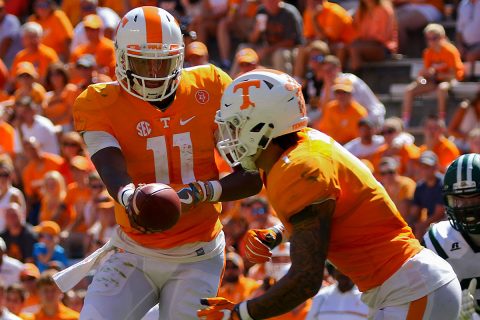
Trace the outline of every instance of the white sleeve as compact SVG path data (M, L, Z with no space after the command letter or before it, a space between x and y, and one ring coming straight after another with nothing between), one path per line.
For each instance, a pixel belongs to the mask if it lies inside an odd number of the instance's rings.
M115 137L108 133L104 131L87 131L83 133L83 138L85 142L90 155L92 156L97 152L102 149L109 147L113 147L121 149L119 143Z

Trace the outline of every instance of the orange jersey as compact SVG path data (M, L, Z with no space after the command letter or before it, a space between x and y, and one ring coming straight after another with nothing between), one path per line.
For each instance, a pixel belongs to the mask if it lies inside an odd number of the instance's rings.
M25 61L30 62L34 65L39 75L40 79L43 79L46 75L47 69L49 65L55 62L58 62L59 60L58 56L55 51L51 48L42 44L40 44L37 51L33 52L26 49L19 51L15 57L11 67L11 77L15 79L15 74L18 64Z
M346 10L338 4L325 1L323 4L323 8L319 15L316 18L315 22L320 26L328 40L332 42L340 42L349 43L355 38L355 31L353 27L352 18ZM305 38L313 38L315 35L315 31L313 17L313 12L308 8L306 8L303 16L304 26L303 30Z
M390 5L376 5L370 13L365 13L361 20L358 11L354 19L354 24L356 27L358 39L380 41L387 48L392 52L396 52L398 45L398 40L397 25L394 10Z
M379 166L382 158L387 156L395 158L399 164L398 172L401 174L405 174L408 168L409 162L418 159L420 155L420 149L414 144L403 144L397 148L384 144L377 149L374 154L368 157L375 169L375 171L379 171Z
M260 287L260 283L253 279L240 275L237 283L233 284L229 283L223 283L219 289L218 296L225 298L233 302L238 303L248 298Z
M73 51L70 58L70 62L75 63L82 55L86 54L90 54L94 55L97 65L99 69L104 69L105 73L111 77L115 77L115 56L114 45L113 41L102 36L98 43L94 44L92 43L88 43L80 45Z
M458 157L460 156L460 152L455 144L447 138L441 137L438 143L431 149L438 157L439 163L439 167L440 171L445 172L447 167ZM428 150L428 148L425 144L420 147L421 152Z
M69 50L68 46L68 42L73 38L73 28L71 23L69 19L65 13L61 10L54 10L48 17L44 19L40 19L34 15L30 17L29 21L34 21L41 25L43 29L43 34L41 42L45 45L55 50L59 54L66 54Z
M79 319L80 315L79 313L67 307L61 303L59 303L57 315L51 316L46 315L42 309L39 312L35 313L31 319L36 320L75 320Z
M48 118L56 125L65 125L71 123L72 119L72 107L75 100L79 93L78 87L73 84L67 84L63 90L59 95L55 95L53 91L48 92L45 97L45 102L43 105L43 112L44 116Z
M436 51L430 48L425 48L423 55L424 66L426 70L432 67L438 72L441 73L453 72L457 80L462 80L464 76L464 66L462 62L460 54L457 48L451 43L447 41L442 41L441 46L439 51Z
M368 112L363 106L354 101L344 110L341 109L337 100L332 100L325 106L323 115L319 121L313 125L313 127L333 137L337 141L342 144L344 144L358 137L358 129L357 125L358 121L367 116Z
M30 161L26 166L23 171L22 177L24 186L24 190L27 196L32 196L38 194L39 189L42 184L45 173L52 170L59 171L64 159L57 155L44 152L40 155L41 159L40 158L39 162L34 161Z
M400 268L403 263L423 249L409 227L403 219L384 189L362 162L345 150L330 137L313 129L307 128L298 133L300 140L298 144L285 152L274 165L264 181L269 199L277 214L289 231L292 227L288 219L314 202L329 199L336 199L336 207L333 217L329 249L327 257L340 271L351 278L363 292L380 285Z
M79 186L77 182L71 182L67 187L67 194L65 199L65 203L69 206L71 206L74 212L73 216L77 217L78 213L83 215L83 212L77 212L78 207L79 208L83 209L85 205L91 198L91 189L87 186L83 187ZM87 227L83 221L73 231L85 233L87 231Z
M163 112L148 103L133 96L121 88L118 82L90 85L77 99L74 106L74 120L76 130L80 132L91 131L105 131L116 138L126 159L128 173L135 184L161 182L175 187L198 180L218 179L219 172L215 164L214 150L216 143L214 135L217 127L213 120L225 88L231 81L228 75L212 65L206 65L183 70L175 98L171 105ZM117 222L129 236L137 242L147 247L158 248L169 248L187 243L212 240L222 229L218 218L221 208L221 204L203 203L194 208L191 213L185 214L173 228L165 232L153 234L140 234L130 227L129 221L123 206L116 203L115 213Z
M6 153L13 154L14 138L15 131L13 127L8 123L2 120L1 122L0 120L0 155Z

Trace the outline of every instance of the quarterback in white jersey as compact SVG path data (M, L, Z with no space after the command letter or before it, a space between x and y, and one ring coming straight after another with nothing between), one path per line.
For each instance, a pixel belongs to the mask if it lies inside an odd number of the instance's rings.
M457 275L463 289L462 300L462 310L460 319L480 319L480 311L476 300L480 300L480 276L480 154L464 154L456 159L447 169L444 180L443 192L447 215L450 220L440 222L431 226L428 232L423 237L424 245L449 262Z

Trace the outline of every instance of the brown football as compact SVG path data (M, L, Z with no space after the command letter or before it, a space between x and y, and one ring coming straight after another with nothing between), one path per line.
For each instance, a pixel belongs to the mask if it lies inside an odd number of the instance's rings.
M164 231L170 229L176 224L180 217L181 211L181 203L176 191L169 186L161 183L152 183L141 186L137 191L133 200L135 209L138 214L136 218L137 223L142 226L158 232Z

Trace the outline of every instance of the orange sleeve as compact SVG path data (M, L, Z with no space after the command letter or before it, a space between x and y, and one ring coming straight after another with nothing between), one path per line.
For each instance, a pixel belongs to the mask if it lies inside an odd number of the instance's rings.
M32 177L32 169L31 167L27 165L24 170L22 176L23 183L24 187L24 191L27 196L32 196L33 194L33 189L31 185Z
M62 33L62 39L72 39L73 37L73 28L72 24L65 13L60 10L56 10L56 14L58 18L58 22L60 26L59 29L61 29Z
M449 67L455 70L456 79L460 81L461 80L463 80L464 76L464 65L461 59L461 57L459 52L457 48L452 45L451 56L449 60Z
M304 24L303 25L303 31L305 38L312 38L315 36L314 27L312 21L312 14L311 10L307 8L308 9L305 9L303 17Z
M429 69L432 65L433 61L432 60L431 50L428 48L426 48L423 53L423 61L424 67L425 69Z

